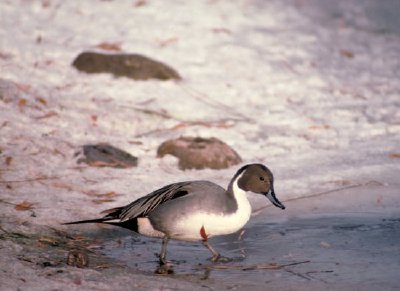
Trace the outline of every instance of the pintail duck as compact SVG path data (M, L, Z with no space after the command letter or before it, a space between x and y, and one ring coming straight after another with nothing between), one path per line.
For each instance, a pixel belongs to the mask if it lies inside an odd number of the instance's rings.
M163 187L148 194L125 206L103 211L107 214L103 218L70 222L64 224L102 223L114 225L129 229L146 236L162 238L162 247L159 257L161 265L166 263L167 242L171 239L189 241L202 241L212 254L212 261L217 261L221 255L209 244L208 239L214 236L231 234L241 229L249 220L251 213L251 206L246 195L246 191L264 195L277 207L285 209L284 205L276 198L273 185L273 174L267 167L261 164L248 164L239 169L230 181L227 190L212 182L200 180L174 183Z

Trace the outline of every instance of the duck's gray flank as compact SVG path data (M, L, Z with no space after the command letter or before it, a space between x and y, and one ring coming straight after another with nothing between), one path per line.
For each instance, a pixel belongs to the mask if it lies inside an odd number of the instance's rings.
M204 180L180 182L167 185L144 196L125 206L107 210L103 218L71 222L65 224L73 224L97 222L115 225L129 229L144 235L163 238L162 249L160 255L160 262L165 263L168 239L177 239L191 241L200 240L212 252L214 261L219 258L219 253L212 248L208 241L208 237L232 233L242 228L250 218L251 208L246 196L246 191L264 195L277 207L284 209L284 205L276 198L273 187L274 179L271 171L265 166L261 164L248 164L238 170L231 180L226 190L214 183Z

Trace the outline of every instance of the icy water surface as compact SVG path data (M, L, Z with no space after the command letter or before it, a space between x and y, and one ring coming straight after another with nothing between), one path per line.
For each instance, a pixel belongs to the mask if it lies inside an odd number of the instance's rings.
M223 255L233 258L233 262L212 264L208 259L211 254L199 243L191 243L171 241L168 256L174 264L174 275L196 275L206 280L215 279L239 286L243 284L259 287L277 285L282 286L281 280L285 280L288 286L318 282L328 287L355 286L373 290L378 287L388 289L400 287L398 276L400 272L400 215L390 216L362 213L353 213L324 216L316 215L300 217L282 222L268 223L262 222L262 217L258 217L255 222L251 223L240 240L237 234L213 239L212 243ZM118 242L109 240L104 245L104 253L134 269L153 272L157 267L157 259L155 255L160 249L160 241L132 235L122 237Z

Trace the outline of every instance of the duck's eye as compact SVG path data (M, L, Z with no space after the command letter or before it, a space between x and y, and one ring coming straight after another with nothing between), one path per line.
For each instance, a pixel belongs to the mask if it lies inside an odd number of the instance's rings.
M265 179L265 178L261 176L258 178L262 181L266 180Z

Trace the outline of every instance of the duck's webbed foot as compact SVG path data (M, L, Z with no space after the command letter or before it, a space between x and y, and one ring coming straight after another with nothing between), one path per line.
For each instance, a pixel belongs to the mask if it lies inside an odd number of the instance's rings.
M219 255L218 257L212 257L211 260L213 262L225 263L232 262L233 260L233 259L223 256Z
M208 240L203 240L203 244L212 254L211 262L223 261L228 258L226 258L220 255L220 253L215 250L209 243Z
M214 254L213 255L211 258L211 261L214 262L215 262L219 261L222 256L218 253Z
M161 264L160 262L160 265L156 268L155 273L158 274L162 275L173 274L174 272L173 267L171 263L167 263Z

